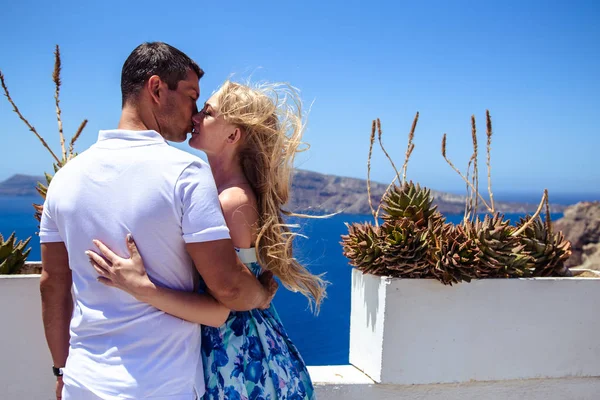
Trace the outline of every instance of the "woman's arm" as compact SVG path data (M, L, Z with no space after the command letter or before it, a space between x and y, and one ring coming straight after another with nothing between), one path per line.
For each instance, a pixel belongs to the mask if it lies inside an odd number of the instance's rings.
M228 317L230 310L225 307L210 295L191 292L185 292L162 287L154 285L142 295L135 297L139 300L149 304L167 313L187 321L214 327L219 327L224 324Z
M131 235L128 235L126 240L130 258L126 259L120 257L99 241L93 241L105 258L92 251L86 252L92 265L99 274L98 280L105 285L117 288L127 292L140 301L147 303L167 313L187 321L215 327L219 327L227 320L230 310L210 295L191 292L185 292L158 286L149 279L141 257ZM235 187L223 191L219 196L226 222L230 230L233 244L237 247L246 248L252 247L258 218L254 199L242 189ZM262 282L274 281L269 273L265 273L258 279Z
M98 280L105 285L123 290L130 294L140 301L147 303L169 314L187 321L214 327L219 327L227 320L230 310L209 295L192 292L185 292L158 286L149 279L141 257L131 235L127 235L127 247L131 257L127 259L120 257L99 241L93 241L105 258L92 251L86 252L92 265L99 275Z

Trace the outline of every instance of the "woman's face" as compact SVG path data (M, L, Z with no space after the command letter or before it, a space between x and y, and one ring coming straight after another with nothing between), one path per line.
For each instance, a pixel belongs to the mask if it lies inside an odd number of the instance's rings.
M236 126L226 122L223 116L217 112L218 107L217 98L213 95L205 104L204 108L192 118L193 122L193 131L191 139L189 141L189 145L193 148L204 151L208 155L215 155L219 154L225 149L228 144L232 144L237 141L235 136L240 134L236 130Z

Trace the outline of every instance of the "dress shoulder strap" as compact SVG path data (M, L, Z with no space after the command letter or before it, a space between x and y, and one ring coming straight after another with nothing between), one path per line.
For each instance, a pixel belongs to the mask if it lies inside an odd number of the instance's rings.
M255 248L236 248L236 251L239 258L244 264L251 264L257 262L256 251L255 253Z

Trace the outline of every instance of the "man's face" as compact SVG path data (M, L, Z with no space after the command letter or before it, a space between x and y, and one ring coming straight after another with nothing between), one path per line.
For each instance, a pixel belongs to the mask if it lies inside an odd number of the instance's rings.
M173 90L166 89L164 101L161 102L161 117L159 123L162 135L166 140L176 142L182 142L186 140L187 136L192 130L192 116L197 113L197 107L196 103L200 93L198 76L192 71L188 70L186 79L178 82L177 88Z

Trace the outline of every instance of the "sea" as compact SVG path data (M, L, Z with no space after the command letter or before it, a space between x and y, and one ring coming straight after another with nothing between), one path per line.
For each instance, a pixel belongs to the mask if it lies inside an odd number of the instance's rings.
M314 273L326 273L325 277L330 283L327 296L318 315L311 313L306 300L302 295L290 292L281 286L275 298L274 303L287 330L308 365L337 365L348 364L350 316L351 268L342 253L340 236L348 232L345 223L372 221L372 217L368 215L347 215L339 214L325 219L293 219L289 222L299 224L298 231L307 238L297 238L295 246L295 253L298 259ZM18 239L32 238L30 244L32 250L28 258L31 262L41 260L40 254L39 239L37 235L38 223L35 219L32 204L40 202L40 196L0 196L0 233L6 238L14 231ZM446 220L457 223L462 219L462 215L448 215ZM524 214L506 214L507 218L514 223ZM553 221L560 218L563 214L552 214Z

